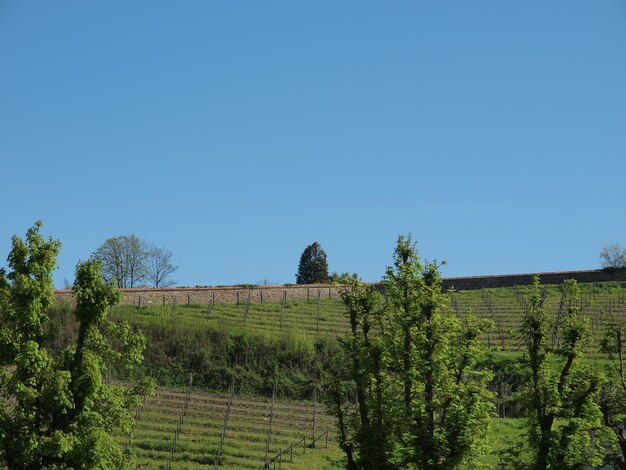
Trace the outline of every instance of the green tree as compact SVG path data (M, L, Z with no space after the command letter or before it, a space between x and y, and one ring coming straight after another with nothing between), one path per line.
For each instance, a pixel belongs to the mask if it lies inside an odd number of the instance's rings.
M468 314L462 322L449 307L447 295L442 292L440 273L436 262L421 262L410 236L399 236L394 256L394 266L388 268L384 280L389 302L389 325L385 329L385 342L387 346L393 390L390 395L403 397L392 412L396 423L395 436L400 468L442 469L477 466L476 457L482 452L489 427L489 416L493 407L487 385L492 373L481 366L485 348L478 338L492 324Z
M296 284L304 284L327 283L329 278L327 258L326 254L317 241L306 247L301 256L298 269L296 276Z
M44 240L40 233L41 222L37 222L27 233L25 241L13 236L11 253L8 258L9 270L0 276L0 313L2 321L0 332L0 359L3 367L0 378L0 395L5 398L0 401L0 460L9 468L40 469L87 469L122 468L128 461L111 436L115 429L129 433L133 422L133 410L152 387L152 381L145 380L127 389L102 383L102 377L105 363L130 368L140 363L145 345L144 337L131 331L127 324L114 325L106 320L108 306L119 299L119 293L103 281L98 260L78 264L74 286L76 301L75 315L79 325L78 342L54 357L44 346L48 320L47 311L53 302L52 274L60 244L54 240ZM115 349L106 337L115 337Z
M522 363L528 386L521 392L526 418L527 440L525 444L532 458L527 462L517 462L518 468L547 469L577 469L585 465L602 463L603 449L598 439L594 444L589 431L602 425L602 415L595 400L602 386L602 377L579 362L583 349L591 340L591 329L589 319L581 314L579 307L579 289L575 280L567 280L561 288L561 301L566 307L560 319L558 344L559 350L548 348L548 340L552 326L545 312L545 298L540 289L539 278L535 277L532 294L528 303L520 331L526 347L526 353Z
M626 469L626 424L623 419L626 412L626 368L623 360L626 355L626 324L614 318L610 318L605 330L601 345L601 349L609 359L609 380L605 383L601 393L600 402L605 426L611 430L616 438L621 452L619 462L620 468Z
M93 252L93 257L101 261L103 273L105 280L114 282L118 288L131 288L146 284L156 287L166 287L176 284L176 281L172 280L171 275L179 268L172 261L172 252L164 247L158 247L139 238L135 235L121 235L121 236L109 238Z
M102 265L103 275L107 281L113 281L120 288L130 288L138 286L141 282L145 281L148 275L147 257L149 248L146 242L133 235L121 235L121 236L109 238L93 253L93 257L101 261Z
M489 323L467 314L462 322L448 306L448 296L442 292L440 276L437 263L421 263L410 237L400 236L395 250L394 266L388 269L384 280L388 303L385 307L373 287L355 283L347 287L342 295L352 332L341 341L343 351L327 382L329 407L338 419L340 444L347 457L348 468L383 468L450 469L463 465L467 468L475 467L477 457L483 449L493 405L486 385L492 374L481 365L485 348L478 339Z
M358 280L346 281L347 285L340 293L351 328L350 333L339 340L343 352L339 357L339 364L334 367L332 372L333 378L328 380L327 401L329 408L337 418L340 427L339 434L343 441L339 443L346 454L349 468L376 469L384 469L393 468L391 460L393 441L388 438L391 430L386 401L386 394L389 390L384 360L384 348L382 333L385 320L385 311L381 296L372 285L365 285Z

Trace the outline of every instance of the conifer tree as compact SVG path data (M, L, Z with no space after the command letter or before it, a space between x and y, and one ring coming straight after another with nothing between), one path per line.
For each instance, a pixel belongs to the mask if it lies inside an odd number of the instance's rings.
M314 242L314 243L306 247L301 256L298 269L296 276L296 284L307 284L324 283L328 282L329 278L327 258L326 254L318 242Z

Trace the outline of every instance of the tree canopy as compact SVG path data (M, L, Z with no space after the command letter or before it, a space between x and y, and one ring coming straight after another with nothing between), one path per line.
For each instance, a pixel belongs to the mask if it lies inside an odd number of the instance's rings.
M400 236L395 250L394 266L388 268L384 281L387 294L386 306L378 292L356 280L347 286L342 295L352 332L341 340L342 352L326 379L326 400L330 410L337 418L340 446L346 454L348 469L430 469L471 468L483 448L493 405L487 388L490 372L480 365L485 348L478 338L490 323L467 314L462 321L449 308L446 296L441 292L441 282L437 262L421 263L410 237Z
M157 247L139 238L133 234L109 238L94 251L93 257L101 261L103 274L107 281L111 280L120 288L131 288L146 284L156 287L167 287L177 283L170 277L178 268L172 261L172 252L164 247Z
M152 387L152 382L147 379L127 388L104 384L102 378L106 365L130 369L142 361L146 338L132 331L127 324L113 324L106 319L109 306L119 300L119 292L103 280L99 261L93 259L77 264L74 288L76 301L75 316L79 326L78 341L57 355L44 347L48 333L48 310L54 301L52 275L60 243L51 239L46 241L40 234L41 223L37 222L27 233L25 241L13 236L12 249L8 257L9 269L0 273L0 365L0 395L5 398L0 401L0 461L9 468L38 469L91 469L122 468L127 458L111 435L116 428L129 434L133 421L133 410ZM115 337L114 343L106 338Z
M329 278L327 258L326 254L317 241L306 247L301 256L296 277L296 284L305 284L324 283L328 282Z

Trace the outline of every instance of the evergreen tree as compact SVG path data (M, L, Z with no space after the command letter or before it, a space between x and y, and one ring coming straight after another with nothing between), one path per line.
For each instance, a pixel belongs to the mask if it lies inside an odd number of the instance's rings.
M326 254L317 241L306 247L301 256L298 269L296 276L296 284L307 284L324 283L328 282L329 278L327 258Z

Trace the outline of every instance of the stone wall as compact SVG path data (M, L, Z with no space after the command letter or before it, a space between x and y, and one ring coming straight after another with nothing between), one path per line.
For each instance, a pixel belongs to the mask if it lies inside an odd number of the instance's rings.
M311 284L313 285L285 286L268 286L246 287L237 286L215 287L146 288L121 289L122 297L122 303L137 305L171 304L175 302L179 305L185 304L230 303L246 303L279 302L283 299L288 300L317 300L318 296L322 299L337 297L340 289L335 286ZM72 300L72 290L59 290L54 293L59 300Z
M321 284L317 285L271 286L244 287L240 286L209 287L149 288L121 289L122 303L131 304L136 306L175 303L179 304L240 303L280 302L283 298L287 300L313 300L338 297L340 287ZM504 275L443 278L443 289L468 290L497 287L509 287L517 285L528 285L532 283L534 274L514 274ZM626 270L611 271L599 270L538 273L543 284L560 284L566 279L574 279L582 283L597 282L626 281ZM59 300L72 300L72 290L59 290L54 293ZM384 287L377 285L382 292Z
M448 290L452 288L456 290L474 290L483 288L502 287L511 287L517 285L531 285L535 274L529 273L527 274L520 274L446 278L443 281L444 289ZM571 271L538 273L541 284L560 284L567 279L574 279L580 283L626 281L626 269L613 271L601 270Z

